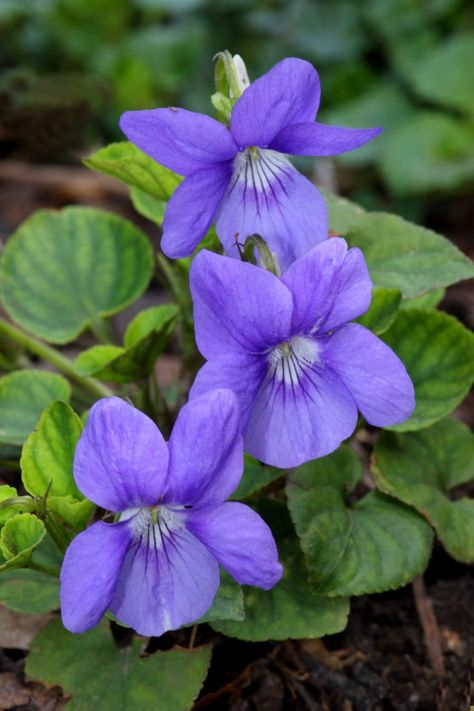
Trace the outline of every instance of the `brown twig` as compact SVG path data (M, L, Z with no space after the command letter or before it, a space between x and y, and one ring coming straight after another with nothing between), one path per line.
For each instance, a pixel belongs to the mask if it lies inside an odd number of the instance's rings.
M420 575L413 581L412 586L416 608L423 631L424 640L430 664L434 670L440 675L444 675L445 670L440 631L438 625L434 612L431 599L427 595L423 577Z

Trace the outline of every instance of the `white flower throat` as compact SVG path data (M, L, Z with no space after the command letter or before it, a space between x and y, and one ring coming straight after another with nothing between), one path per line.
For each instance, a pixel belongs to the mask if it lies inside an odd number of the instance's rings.
M280 181L280 176L284 173L295 170L285 155L272 150L252 146L244 149L236 154L233 166L233 173L230 188L234 187L236 183L244 183L246 187L253 189L257 194L267 192L270 187L275 183Z
M270 375L275 378L278 382L283 382L288 385L296 385L300 381L301 377L306 370L310 369L319 362L319 357L320 349L316 340L302 336L295 336L288 341L278 345L271 350L269 354Z
M184 517L178 511L184 510L185 507L173 507L173 509L163 505L154 507L130 508L123 512L120 516L119 521L125 521L129 520L131 529L135 538L138 542L153 548L158 549L163 547L164 540L169 539L173 533L185 527Z

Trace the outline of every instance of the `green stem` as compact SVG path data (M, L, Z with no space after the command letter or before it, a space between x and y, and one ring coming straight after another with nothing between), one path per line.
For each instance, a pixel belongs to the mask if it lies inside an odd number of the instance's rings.
M77 384L96 398L109 397L114 393L106 386L93 378L80 376L76 372L72 362L58 351L22 331L15 326L0 318L0 335L6 335L30 352L38 356L51 364Z
M63 527L58 521L52 511L46 511L43 518L43 521L47 531L60 551L64 554L71 542L71 538Z
M60 571L52 567L44 565L38 563L30 562L28 568L32 569L50 576L57 578L59 578Z

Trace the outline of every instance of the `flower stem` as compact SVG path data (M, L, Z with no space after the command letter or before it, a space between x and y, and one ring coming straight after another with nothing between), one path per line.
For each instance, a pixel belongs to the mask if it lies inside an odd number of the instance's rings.
M83 377L77 374L70 359L61 354L60 352L22 331L15 326L0 318L0 335L4 335L10 338L30 352L38 356L51 364L77 384L84 390L97 398L108 397L114 394L108 387L93 378L87 377Z

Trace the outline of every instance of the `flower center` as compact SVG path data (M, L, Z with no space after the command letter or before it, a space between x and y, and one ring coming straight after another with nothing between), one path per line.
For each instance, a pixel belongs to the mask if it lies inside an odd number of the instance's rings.
M265 192L274 183L280 181L280 177L282 173L295 170L288 159L282 154L272 150L266 149L262 149L256 146L250 146L237 153L234 161L231 188L238 182L244 183L246 188L251 188L257 193Z
M185 507L173 507L173 509L163 505L153 506L155 507L132 508L128 509L121 514L119 520L122 521L130 521L130 527L133 533L135 539L139 542L159 550L163 545L164 539L169 538L175 532L185 527L184 519L181 512Z
M311 368L314 364L318 362L320 349L317 343L314 339L301 336L296 336L288 341L278 345L271 350L269 354L270 374L278 381L290 385L296 385L305 371Z

